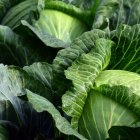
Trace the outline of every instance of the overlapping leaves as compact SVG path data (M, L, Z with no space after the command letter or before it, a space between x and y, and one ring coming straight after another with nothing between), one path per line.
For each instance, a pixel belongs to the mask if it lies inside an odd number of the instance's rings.
M138 125L139 126L138 122L140 121L139 117L140 105L140 91L139 89L140 77L138 74L126 71L118 70L107 70L102 72L101 72L97 78L96 78L93 89L92 89L88 92L88 96L79 121L79 132L83 134L86 138L91 139L95 138L94 139L96 140L101 139L108 138L108 130L113 126L129 126L134 127Z
M25 20L30 21L30 17L31 19L30 15L32 11L33 12L37 11L37 8L38 0L24 0L22 3L22 1L18 4L13 7L6 13L1 22L2 25L8 26L12 29L14 29L20 25L21 24L21 20Z
M110 0L108 1L100 1L100 2L95 15L95 19L93 24L93 28L98 28L103 29L109 26L109 27L111 30L115 30L116 28L117 27L122 24L132 25L139 24L140 22L140 15L138 11L140 7L140 5L139 0L117 0L119 1L114 0Z
M44 55L39 54L40 51L37 52L37 50L34 45L29 44L29 42L22 37L14 33L9 27L0 25L0 51L1 53L0 58L0 62L6 64L17 65L21 66L28 65L36 61L41 60L42 60L43 56ZM34 48L32 47L34 46Z
M85 139L79 132L87 138L96 140L108 138L113 140L116 135L117 140L121 136L127 136L121 133L122 129L127 132L132 131L129 136L136 134L130 127L125 128L120 127L115 130L110 127L114 125L136 126L139 121L140 109L140 104L139 75L124 71L114 71L114 69L122 69L139 73L139 53L140 55L139 47L140 39L139 31L140 25L127 26L139 23L139 9L140 5L138 0L118 0L97 0L93 1L77 0L48 1L42 0L2 0L0 3L0 23L8 26L21 35L17 35L9 28L5 26L0 26L0 62L7 64L12 64L25 67L22 69L17 67L0 65L0 119L10 121L15 125L17 131L21 128L25 135L24 139L31 139L43 137L48 138L56 137L50 132L54 126L53 119L56 127L61 132L67 135L73 135L80 139ZM38 50L45 46L55 47L54 50L58 51L56 48L66 48L59 51L51 65L46 62L31 63L38 61L49 61L41 54L49 55L49 47L42 54ZM6 127L0 126L1 131L0 135L3 139L7 139L9 134ZM73 129L66 119L61 116L58 110L61 110L62 115L67 117L65 113L72 118L72 127L77 128L78 132ZM69 89L63 97L63 112L61 106L61 98L67 89ZM28 134L28 127L34 122L34 126ZM21 20L25 20L22 23L23 30L19 32ZM93 30L80 35L91 28L94 19ZM115 30L106 32L95 28ZM111 49L112 43L110 40L114 41L115 44ZM113 69L112 71L102 71L106 69ZM26 96L28 101L21 100ZM50 63L56 54L52 55ZM120 25L120 23L125 23L129 25ZM41 47L36 51L36 46ZM13 139L20 139L19 136ZM28 103L32 103L32 108ZM39 40L43 41L36 44ZM27 30L27 27L32 30ZM113 131L117 134L112 134ZM14 134L20 133L18 131ZM49 129L43 129L47 127ZM30 66L25 66L30 64Z
M89 53L81 55L72 65L72 66L68 68L69 69L65 71L66 77L71 80L72 80L73 87L68 91L66 93L63 97L63 108L66 113L72 117L73 117L72 124L76 129L77 127L78 120L82 112L88 93L89 89L93 87L94 81L95 79L102 70L105 69L109 62L110 61L111 51L112 42L108 40L104 39L99 39L95 41L95 46Z

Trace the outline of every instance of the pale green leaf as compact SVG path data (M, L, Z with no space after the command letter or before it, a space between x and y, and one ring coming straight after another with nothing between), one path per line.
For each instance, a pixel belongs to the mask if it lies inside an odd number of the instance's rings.
M66 5L65 3L56 1L51 1L53 2L46 2L46 5L44 9L40 10L39 15L40 13L40 16L38 20L34 21L32 25L25 21L22 21L22 24L27 27L34 32L37 36L45 45L56 48L64 48L68 47L73 40L77 37L81 35L83 32L87 31L89 26L87 22L90 16L90 13L85 11L84 13L81 9L79 9L77 8L72 5Z
M101 93L115 100L121 104L125 105L127 107L133 111L140 115L140 87L139 89L140 81L140 75L135 73L121 70L107 70L103 72L102 72L95 81L95 89L99 91Z
M81 117L79 120L79 133L83 134L87 139L92 140L104 140L108 138L108 130L113 126L135 126L135 123L139 121L140 121L139 116L135 113L119 103L110 98L106 97L106 96L101 94L101 93L94 90L90 90L90 92L89 92Z
M86 138L91 139L100 140L108 138L108 130L113 126L129 126L134 127L139 126L140 117L139 119L140 111L140 91L139 87L140 83L140 75L131 72L119 70L108 70L101 72L97 78L95 79L94 88L89 91L88 95L81 117L79 121L79 132L83 134Z

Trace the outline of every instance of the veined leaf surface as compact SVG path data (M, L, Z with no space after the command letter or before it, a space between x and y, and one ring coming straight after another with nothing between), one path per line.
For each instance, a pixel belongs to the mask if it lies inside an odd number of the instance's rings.
M81 118L79 120L79 133L83 134L87 139L92 140L92 139L97 140L104 140L108 138L108 130L113 126L134 126L137 121L139 121L139 116L135 113L124 106L109 98L103 95L99 92L92 90L87 94L89 95L87 98L82 114Z
M72 65L72 66L68 68L69 69L65 71L66 77L71 80L73 85L70 90L65 93L67 94L64 94L62 99L63 103L63 109L68 115L72 117L72 124L74 128L78 128L77 127L78 120L81 115L83 108L85 104L86 99L88 95L88 91L93 87L94 81L100 72L104 69L105 69L109 62L110 61L111 51L112 42L110 40L102 39L98 39L95 43L95 48L92 49L89 53L81 55Z
M112 55L110 63L108 67L108 69L115 69L126 70L139 73L140 71L140 62L139 64L140 56L140 25L138 24L133 26L125 25L120 25L115 31L111 32L111 40L115 42L116 45L112 48Z
M138 125L138 123L140 120L139 116L140 114L140 91L139 87L140 81L140 75L131 72L119 70L107 70L102 72L101 72L97 78L96 78L93 89L89 91L85 106L84 107L81 117L79 121L79 132L81 132L85 137L89 139L102 140L108 138L108 130L113 126L129 126L133 127Z
M39 11L40 16L39 19L33 22L33 25L31 25L27 22L26 21L22 21L22 24L30 29L40 38L42 42L48 46L56 48L64 48L69 47L70 43L77 37L79 36L84 32L88 30L88 26L86 25L86 21L88 22L88 20L82 20L83 18L87 19L85 18L91 15L87 12L82 12L82 10L77 8L76 7L72 5L68 5L62 2L58 1L53 1L51 2L46 2L44 7L45 8Z
M22 3L22 1L18 4L13 7L8 11L4 17L1 22L2 25L9 26L12 30L19 26L21 24L21 20L25 20L30 21L30 13L34 11L34 12L38 10L37 9L38 0L27 0L23 1Z

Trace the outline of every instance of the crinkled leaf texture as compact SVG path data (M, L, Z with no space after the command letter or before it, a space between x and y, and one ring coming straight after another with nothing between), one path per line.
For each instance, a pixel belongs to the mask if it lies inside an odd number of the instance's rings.
M80 119L79 122L79 132L83 134L86 138L91 139L99 140L100 139L105 139L109 137L108 134L108 130L113 126L129 126L134 127L139 125L140 117L139 119L140 111L140 91L139 87L140 81L140 75L131 72L119 70L107 70L102 72L101 72L97 78L96 79L94 84L94 88L89 91L87 99Z
M65 93L67 94L64 94L62 99L63 105L63 109L68 115L72 117L72 126L75 128L77 128L78 121L80 117L83 110L88 93L89 90L93 87L94 81L100 72L104 69L105 69L108 64L110 60L111 55L111 51L112 41L104 39L97 39L95 42L95 46L89 53L81 55L77 60L73 62L71 67L67 68L69 69L65 71L66 77L71 80L73 85L70 90Z
M64 70L71 66L74 61L83 54L86 54L90 52L95 46L95 41L98 39L103 38L107 39L110 37L106 34L107 33L103 31L98 29L93 29L95 30L92 30L88 32L83 33L83 34L72 42L69 48L63 49L59 51L56 57L53 62L53 67L54 71L55 71L61 75L64 73Z
M69 48L63 49L59 51L56 57L53 61L52 65L54 78L55 80L55 85L57 85L56 92L56 93L60 93L58 94L63 95L64 93L68 88L70 83L66 78L64 74L64 70L71 66L74 61L83 54L86 54L90 52L95 46L95 42L97 39L104 38L109 38L109 37L105 32L101 30L96 29L91 31L83 33L83 34L72 42ZM68 84L65 84L66 83Z
M46 99L29 91L27 91L27 96L28 100L32 105L35 110L39 112L47 111L48 112L51 114L55 122L56 126L60 132L61 132L68 135L72 135L82 140L86 140L86 138L85 138L81 135L75 130L71 127L70 123L63 117L61 115L57 109L55 108L53 104Z

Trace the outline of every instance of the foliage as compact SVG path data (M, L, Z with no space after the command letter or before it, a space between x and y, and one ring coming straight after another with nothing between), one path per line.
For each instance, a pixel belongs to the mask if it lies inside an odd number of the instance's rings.
M124 140L139 139L140 121L140 28L140 11L139 13L140 4L139 0L48 0L1 0L0 3L0 92L0 140L13 140L17 139L24 140L36 140L59 139L74 140L78 139L85 140Z

